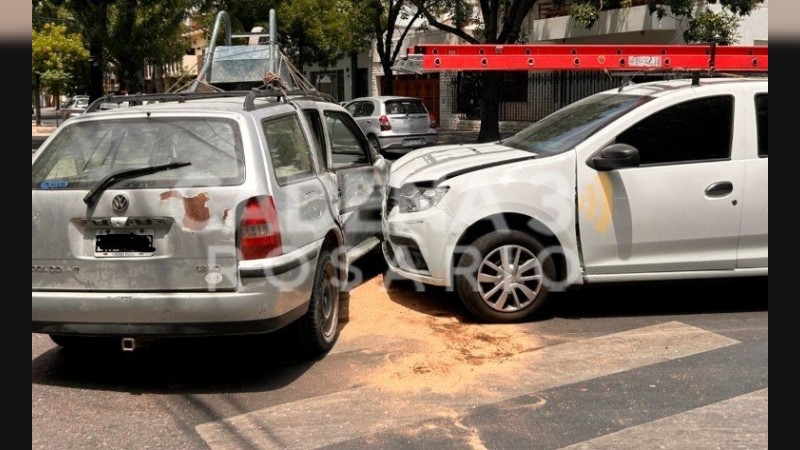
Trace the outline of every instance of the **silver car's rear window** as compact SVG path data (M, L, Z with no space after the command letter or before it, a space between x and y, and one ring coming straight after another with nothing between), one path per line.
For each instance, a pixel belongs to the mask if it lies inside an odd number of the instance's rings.
M387 114L427 114L427 110L422 102L417 100L408 100L404 99L402 100L394 100L386 101L386 106L385 106Z
M240 132L237 123L230 119L194 117L169 117L165 118L135 118L67 123L46 147L32 165L32 189L88 189L105 177L122 171L185 162L191 164L171 170L162 170L122 180L113 185L118 188L148 188L153 187L238 185L244 181L244 163Z

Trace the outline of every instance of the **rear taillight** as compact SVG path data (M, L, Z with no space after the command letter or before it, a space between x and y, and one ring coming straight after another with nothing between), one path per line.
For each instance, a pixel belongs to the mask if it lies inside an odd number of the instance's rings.
M379 122L381 131L386 131L391 130L391 125L389 121L389 118L385 115L381 115L378 120Z
M436 128L437 124L436 119L433 113L431 112L429 112L429 120L430 128Z
M280 255L282 253L281 234L274 202L272 196L250 197L244 208L241 219L239 247L242 259L246 260L257 259Z

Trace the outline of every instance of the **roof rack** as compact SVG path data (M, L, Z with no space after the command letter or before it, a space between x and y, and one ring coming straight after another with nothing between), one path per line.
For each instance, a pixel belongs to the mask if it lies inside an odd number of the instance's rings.
M173 91L172 87L164 93L108 95L95 99L86 109L86 113L97 111L105 104L120 104L139 105L148 102L181 102L200 99L232 97L245 97L243 106L245 110L252 110L257 107L255 99L274 97L279 101L288 101L301 98L338 102L335 98L314 88L290 62L286 56L277 48L275 10L271 8L269 32L255 31L247 33L232 34L230 20L225 11L220 11L217 15L205 62L195 79ZM219 28L222 23L225 28L225 45L217 46ZM232 45L232 38L249 38L248 45ZM265 46L263 40L264 36L269 36ZM233 85L234 89L225 89Z
M247 111L251 111L257 108L255 100L261 98L273 98L277 101L289 101L299 99L310 99L336 102L333 98L321 93L311 93L303 90L295 89L286 90L269 84L247 90L213 91L190 92L190 91L167 93L109 95L96 99L86 109L85 114L99 110L103 104L116 104L127 103L131 105L141 105L147 102L159 103L172 102L182 103L188 100L219 98L244 97L243 108Z

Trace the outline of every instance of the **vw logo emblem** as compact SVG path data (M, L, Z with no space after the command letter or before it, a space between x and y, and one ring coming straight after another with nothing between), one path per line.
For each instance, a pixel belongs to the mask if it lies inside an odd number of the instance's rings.
M113 198L112 202L112 206L113 210L117 213L121 213L125 212L128 208L129 204L129 200L127 196L123 194L118 194Z

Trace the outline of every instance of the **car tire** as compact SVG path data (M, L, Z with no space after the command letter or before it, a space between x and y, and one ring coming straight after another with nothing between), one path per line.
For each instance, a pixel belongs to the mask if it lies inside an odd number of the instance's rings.
M554 280L556 271L553 259L545 255L545 248L538 240L527 234L516 230L498 230L482 236L471 243L468 249L459 258L456 269L455 286L459 297L467 310L479 320L492 323L513 323L527 319L542 308L548 296L548 280Z
M75 347L87 344L87 338L78 336L74 336L56 335L51 334L49 336L52 341L59 346L67 348Z
M372 135L368 135L368 140L370 144L378 154L383 154L383 152L381 149L380 144L376 136Z
M338 267L331 251L323 249L318 259L309 307L305 315L299 319L298 323L302 345L306 351L312 354L317 354L329 351L338 339L339 333L340 294L339 289L340 285Z

